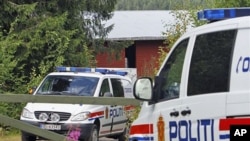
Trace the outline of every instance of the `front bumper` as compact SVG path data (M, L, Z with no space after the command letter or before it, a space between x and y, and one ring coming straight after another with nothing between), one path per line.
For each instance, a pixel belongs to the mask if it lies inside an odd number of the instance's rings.
M89 124L72 124L66 123L68 124L61 123L60 124L56 124L61 126L61 128L59 131L58 129L54 130L48 130L65 136L67 137L65 138L72 138L72 136L78 136L78 139L81 140L89 140L87 139L91 136L91 132L94 124L89 123ZM28 121L22 121L33 125L35 125L34 126L42 128L43 125L45 125L45 123L40 123ZM38 136L24 131L22 131L22 134L25 136L36 136L41 139L45 139L43 138Z

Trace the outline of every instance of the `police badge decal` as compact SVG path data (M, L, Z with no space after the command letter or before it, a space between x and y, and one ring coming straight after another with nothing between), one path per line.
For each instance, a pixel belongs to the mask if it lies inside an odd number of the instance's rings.
M165 141L165 134L164 136L165 129L164 131L165 127L165 123L163 118L161 114L160 115L158 119L157 125L158 133L158 141Z

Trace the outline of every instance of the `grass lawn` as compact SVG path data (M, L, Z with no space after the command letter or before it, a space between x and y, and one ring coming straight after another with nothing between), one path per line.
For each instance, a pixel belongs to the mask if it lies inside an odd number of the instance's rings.
M14 134L16 135L1 136L0 134L0 141L21 141L21 136L18 134Z

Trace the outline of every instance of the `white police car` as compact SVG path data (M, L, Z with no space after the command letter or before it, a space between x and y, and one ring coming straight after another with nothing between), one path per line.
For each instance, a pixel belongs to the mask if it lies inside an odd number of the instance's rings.
M43 129L50 130L67 136L67 138L72 139L88 141L98 140L98 137L109 137L116 138L121 141L125 140L124 136L127 128L126 123L128 119L125 112L131 108L130 106L108 105L71 104L62 104L40 103L28 103L23 110L20 120L39 127ZM121 69L112 70L105 68L98 68L94 69L90 68L62 67L57 67L57 72L53 72L47 75L38 87L33 94L36 95L58 95L65 96L63 95L79 96L79 98L84 98L84 96L99 97L127 97L132 98L132 80L128 76L136 77L136 69L123 68ZM22 132L22 141L34 141L41 138L26 132Z
M146 77L136 80L134 88L134 97L144 101L137 119L131 124L129 141L147 141L151 140L162 141L229 141L230 137L230 127L233 125L250 125L250 8L242 8L234 9L229 8L227 9L208 9L198 12L199 19L205 19L211 21L210 23L191 30L178 39L163 63L156 77L153 85L152 79Z

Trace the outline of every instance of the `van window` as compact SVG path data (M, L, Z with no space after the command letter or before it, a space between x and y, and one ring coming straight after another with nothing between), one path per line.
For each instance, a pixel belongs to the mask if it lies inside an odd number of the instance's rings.
M171 54L168 60L165 64L159 75L159 76L162 80L160 89L160 95L159 100L165 100L169 99L178 98L179 96L179 92L181 80L181 76L183 67L184 60L189 39L185 39L179 43Z
M223 31L205 34L197 36L193 51L193 55L192 55L189 75L188 84L188 94L189 96L208 93L221 92L225 92L229 91L229 78L231 61L232 53L235 41L236 34L236 30L229 30L227 31Z
M103 96L105 92L110 92L109 82L108 79L104 79L101 85L101 87L99 95L101 98Z
M124 91L122 83L122 80L121 79L113 78L112 77L111 82L113 90L113 93L114 97L124 97Z

